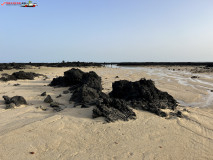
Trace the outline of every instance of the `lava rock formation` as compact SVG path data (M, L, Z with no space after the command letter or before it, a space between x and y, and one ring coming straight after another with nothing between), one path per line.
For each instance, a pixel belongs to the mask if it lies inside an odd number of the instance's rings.
M177 103L175 99L170 95L166 92L162 92L156 88L153 81L144 79L134 82L124 80L113 82L113 88L112 92L108 95L102 92L101 78L95 72L91 72L85 73L78 69L72 69L65 72L63 77L54 78L50 85L51 86L69 86L70 88L69 90L73 93L69 101L74 101L77 105L81 104L83 108L91 106L96 106L93 110L93 118L100 117L105 117L107 122L113 122L117 120L121 120L126 121L130 119L135 119L136 115L131 108L139 109L148 111L156 114L162 117L169 116L161 109L169 109L173 111L177 108ZM180 115L180 112L177 113Z
M17 107L21 105L26 105L27 103L25 99L21 96L15 96L11 98L7 96L3 96L4 100L5 100L5 104L11 104L11 106L13 106L14 103L16 107L17 105ZM12 107L8 107L7 105L7 109L12 108Z
M11 75L5 74L0 78L0 80L5 81L17 80L19 79L26 80L26 79L30 80L34 80L35 77L44 76L44 75L31 72L30 72L18 71L20 72L15 72Z

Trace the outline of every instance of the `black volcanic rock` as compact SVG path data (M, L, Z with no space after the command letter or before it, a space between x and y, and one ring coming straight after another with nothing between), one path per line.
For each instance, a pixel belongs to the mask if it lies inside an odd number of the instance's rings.
M46 92L44 92L40 95L42 96L46 96Z
M78 69L72 69L65 72L63 77L54 78L50 85L51 86L70 86L69 90L73 93L69 101L74 101L77 105L81 104L83 108L87 108L91 106L96 106L93 110L93 118L100 117L105 117L107 122L113 122L117 120L121 120L125 121L136 118L134 111L130 107L137 109L145 110L156 114L162 117L167 117L168 113L165 112L161 109L166 109L175 110L177 105L176 100L170 95L166 92L162 92L155 87L154 82L150 80L142 79L140 81L132 82L125 80L117 81L113 83L113 88L112 92L108 95L102 92L101 78L93 71L85 73ZM176 116L178 114L173 114Z
M10 98L7 96L3 96L3 98L5 102L5 104L10 104L11 102L10 103Z
M14 109L16 105L13 103L9 103L11 104L6 104L5 110L6 109Z
M72 69L70 70L69 70L65 72L64 71L64 75L63 77L61 76L57 78L54 78L52 82L51 81L50 86L58 86L65 87L73 85L80 84L82 83L82 77L84 73L85 72L80 71L82 70L76 69Z
M196 76L192 76L191 78L193 79L198 78L200 77Z
M154 84L151 80L142 79L140 80L135 82L131 82L126 80L117 81L113 83L113 89L111 93L110 92L110 97L122 99L126 101L130 104L131 107L138 109L146 110L161 116L165 116L165 114L159 109L169 109L173 110L175 109L177 105L177 101L170 95L166 92L163 92L157 89Z
M94 103L98 100L99 96L99 94L97 90L93 88L86 86L88 85L84 85L76 89L73 93L72 97L71 97L70 101L74 101L75 103L86 104L90 104Z
M49 94L44 100L45 103L49 103L53 102L53 100Z
M82 79L83 84L85 84L89 87L93 88L99 91L103 90L102 89L101 81L101 77L98 76L95 72L91 71L88 73L84 73Z
M34 78L35 77L39 75L37 74L32 72L28 72L20 71L18 72L14 72L12 75L16 77L18 79L26 79L33 80Z
M65 90L64 92L63 90L63 94L68 94L69 92L69 90Z
M113 122L119 120L127 121L131 119L136 119L136 114L129 108L127 103L123 100L122 100L111 98L107 99L104 99L102 103L101 101L94 110L93 108L93 118L101 117L105 117L105 120L108 122Z
M4 100L5 100L5 104L9 104L14 103L16 106L25 105L27 104L26 100L21 96L15 96L11 98L7 96L3 96Z
M82 79L84 72L79 69L73 69L69 70L65 72L64 73L65 83L68 85L75 85L81 83L82 83Z
M85 73L78 69L72 69L65 72L63 77L54 78L52 82L51 81L50 86L58 86L65 87L69 86L71 87L70 90L74 90L81 86L86 84L88 87L96 89L100 91L102 90L101 79L96 73L92 71L88 73Z
M17 80L17 78L13 75L5 75L1 77L0 80L2 81L6 81Z
M20 72L15 72L11 75L6 74L1 77L0 80L5 81L17 80L19 79L26 80L26 79L30 80L34 80L34 78L39 76L43 76L44 75L33 73L34 72L30 72L18 71Z
M54 111L59 112L63 110L64 108L61 106L62 105L56 102L51 102L50 105L50 107L52 107Z

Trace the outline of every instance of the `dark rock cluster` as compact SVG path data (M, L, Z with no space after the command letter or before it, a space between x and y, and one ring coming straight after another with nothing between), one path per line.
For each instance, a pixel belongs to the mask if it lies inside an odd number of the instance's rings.
M126 102L126 101L118 99L112 98L104 98L103 101L101 101L97 102L96 106L97 107L93 109L93 118L101 117L105 117L105 120L108 122L113 122L119 120L127 121L131 119L136 119L136 114L130 108Z
M39 76L43 76L42 74L32 73L34 72L30 72L18 71L20 72L15 72L11 75L5 74L4 73L0 79L2 81L8 81L21 79L24 80L28 79L29 80L34 80L34 78Z
M93 66L100 67L104 64L99 63L87 62L66 62L62 61L61 63L30 63L32 62L26 63L0 63L0 71L6 70L17 69L25 69L27 65L29 68L29 66L42 67L40 66L51 67L91 67Z
M140 80L135 82L131 82L126 80L117 81L113 83L112 88L113 88L111 94L110 92L110 97L121 99L122 99L129 103L130 106L136 109L140 109L149 111L163 117L167 115L165 113L160 110L163 109L169 109L173 110L176 108L177 104L176 100L170 95L166 92L163 92L159 90L155 87L154 82L151 80L142 79Z
M25 68L25 64L15 63L1 63L0 66L0 71L14 69L24 69Z
M95 104L99 97L99 91L96 90L96 89L89 87L86 85L82 85L82 86L77 88L73 93L72 98L71 96L70 101L73 101L79 104Z
M69 90L73 93L69 101L74 101L78 105L82 105L82 108L86 108L90 106L96 106L93 110L93 117L105 117L107 122L113 122L117 120L121 120L126 121L130 119L135 119L136 115L131 108L139 109L148 111L156 114L162 117L169 116L161 109L169 109L172 111L176 109L177 103L175 99L170 95L166 92L162 92L156 88L153 81L144 79L134 82L124 80L113 82L113 88L112 92L108 95L102 92L101 78L94 72L85 73L78 69L72 69L65 72L63 77L54 78L50 85L51 86L70 86ZM179 111L177 115L180 115Z
M4 100L5 100L6 108L7 109L14 108L15 106L19 107L21 105L26 105L27 103L25 99L21 96L15 96L11 98L7 96L3 96Z
M77 88L81 87L82 85L86 85L91 88L93 88L99 91L101 91L102 90L101 79L96 73L92 71L88 73L85 73L78 69L72 69L65 72L63 77L54 78L52 82L51 81L50 86L60 86L62 87L73 86L69 89L71 90L75 90Z

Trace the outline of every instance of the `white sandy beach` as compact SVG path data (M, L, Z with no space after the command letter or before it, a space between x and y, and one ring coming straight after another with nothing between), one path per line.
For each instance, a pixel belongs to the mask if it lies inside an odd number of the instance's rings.
M126 159L139 160L196 160L213 159L213 91L213 73L191 73L184 67L176 67L176 71L170 70L166 67L146 67L134 69L130 68L81 68L82 71L95 71L98 75L102 77L102 83L105 93L111 92L112 87L112 82L123 79L134 81L144 78L154 80L157 88L170 94L180 103L180 110L187 109L188 111L182 111L186 118L182 118L166 119L145 111L134 110L137 115L137 119L126 122L119 121L112 123L105 123L103 118L92 119L92 108L73 108L73 104L68 103L72 94L63 94L63 91L68 89L68 87L60 88L54 88L47 85L51 82L54 77L62 76L64 72L70 68L63 68L41 67L41 69L36 68L23 70L43 74L48 76L48 80L43 80L43 77L35 78L35 80L23 80L4 82L0 82L0 160L102 160L122 160ZM23 96L27 101L29 105L11 109L5 110L5 105L2 96L7 95L11 97L16 95ZM49 105L43 102L44 98L40 94L46 91L56 101L65 105L67 108L60 112L53 112ZM0 74L5 73L10 74L18 70L4 70ZM37 107L42 106L48 107L48 111L44 111ZM191 76L198 76L199 78L192 79ZM21 86L12 86L18 82ZM61 93L62 97L56 98ZM34 155L29 153L34 151Z

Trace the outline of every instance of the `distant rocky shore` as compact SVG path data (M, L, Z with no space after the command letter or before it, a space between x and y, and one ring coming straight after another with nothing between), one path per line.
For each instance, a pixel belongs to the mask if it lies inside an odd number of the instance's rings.
M60 63L0 63L0 71L14 69L24 69L30 66L39 67L43 67L41 66L48 67L90 67L94 66L96 67L100 67L104 64L99 63L87 62L62 62Z
M95 62L67 62L63 61L59 63L30 63L32 62L26 63L0 63L0 71L14 69L25 69L31 67L75 67L100 67L110 65L114 65L126 67L133 67L158 66L162 66L166 67L171 68L175 66L179 66L183 67L184 66L188 67L189 66L193 67L193 69L191 69L191 72L198 73L213 72L213 63L211 62L103 62L99 63Z

